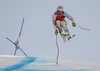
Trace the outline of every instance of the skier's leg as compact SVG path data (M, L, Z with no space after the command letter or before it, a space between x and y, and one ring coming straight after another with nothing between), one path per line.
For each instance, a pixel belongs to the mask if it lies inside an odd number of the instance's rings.
M63 34L63 32L60 20L57 20L56 23L56 25L58 29L60 34Z
M66 34L68 39L68 41L71 37L68 30L67 26L67 22L64 20L65 21L61 21L61 23Z

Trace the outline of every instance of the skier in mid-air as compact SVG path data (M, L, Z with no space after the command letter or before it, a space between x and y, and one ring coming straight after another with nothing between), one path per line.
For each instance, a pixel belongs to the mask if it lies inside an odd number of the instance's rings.
M76 27L76 25L73 18L67 13L63 9L63 7L62 6L59 6L57 7L57 11L53 14L53 16L52 16L52 21L54 25L54 29L55 29L55 35L57 35L58 34L58 30L59 30L59 33L60 33L61 37L63 37L64 38L65 36L67 36L68 40L71 38L71 35L69 34L68 28L67 28L67 23L65 19L65 17L66 17L72 21L72 25L73 27ZM65 32L65 35L63 31L62 28L64 29ZM57 29L59 29L57 30Z

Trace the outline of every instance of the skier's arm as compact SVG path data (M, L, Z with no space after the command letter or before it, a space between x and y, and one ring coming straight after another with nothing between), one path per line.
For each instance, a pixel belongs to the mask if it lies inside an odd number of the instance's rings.
M68 14L69 13L64 12L64 15L69 19L72 21L72 26L75 27L76 27L76 25L73 18Z
M55 15L56 14L53 14L52 19L53 25L55 30L57 30L56 24L56 20L54 19L56 18Z
M64 15L69 19L73 22L71 23L75 23L74 20L68 13L64 12Z

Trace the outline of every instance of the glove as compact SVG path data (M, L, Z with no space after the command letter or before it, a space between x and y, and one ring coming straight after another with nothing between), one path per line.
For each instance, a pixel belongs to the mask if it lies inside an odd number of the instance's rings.
M76 27L76 24L74 23L71 24L73 25L71 26Z
M55 29L55 35L59 34L58 33L57 29L56 31Z

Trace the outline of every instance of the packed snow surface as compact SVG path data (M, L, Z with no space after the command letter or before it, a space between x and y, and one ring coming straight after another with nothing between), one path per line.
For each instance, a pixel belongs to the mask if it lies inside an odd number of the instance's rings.
M18 56L4 55L0 55L0 71L10 71L14 70L15 71L100 71L100 63L93 63L87 62L73 61L63 60L59 60L59 65L58 63L57 65L55 60L47 59L40 58L34 57L28 57Z

